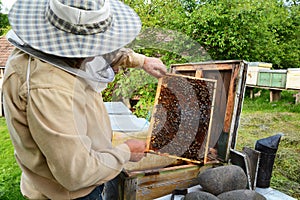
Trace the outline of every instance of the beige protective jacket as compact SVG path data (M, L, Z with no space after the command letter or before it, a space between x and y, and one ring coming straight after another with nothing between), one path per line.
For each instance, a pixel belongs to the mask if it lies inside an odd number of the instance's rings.
M113 147L111 143L112 137L112 132L108 116L102 100L101 94L95 92L84 80L33 57L30 60L30 73L28 77L29 82L26 82L29 56L16 48L11 55L7 64L3 83L4 107L8 127L15 150L15 157L22 170L21 183L21 191L24 196L30 199L73 199L87 195L98 185L104 183L118 175L125 163L129 161L130 155L129 147L125 144ZM126 63L129 67L139 67L143 65L144 56L131 52L122 61L118 60L118 64Z

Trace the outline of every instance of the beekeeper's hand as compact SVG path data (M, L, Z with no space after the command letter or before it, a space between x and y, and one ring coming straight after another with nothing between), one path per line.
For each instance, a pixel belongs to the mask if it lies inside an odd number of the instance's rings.
M160 59L153 57L145 57L144 64L142 67L146 72L153 76L157 78L164 77L162 76L166 75L167 71L166 67Z
M146 142L141 140L131 139L124 142L128 145L131 152L130 162L135 162L139 161L144 157L145 153L144 153L146 149Z

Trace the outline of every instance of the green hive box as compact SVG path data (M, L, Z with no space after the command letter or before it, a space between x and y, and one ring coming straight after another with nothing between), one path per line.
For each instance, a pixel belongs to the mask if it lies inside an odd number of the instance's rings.
M274 88L285 88L286 84L286 82L287 70L261 70L259 71L258 80L258 86Z

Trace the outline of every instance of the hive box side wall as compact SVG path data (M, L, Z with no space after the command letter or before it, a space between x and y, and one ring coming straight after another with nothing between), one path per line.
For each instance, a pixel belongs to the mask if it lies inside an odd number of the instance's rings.
M249 85L257 85L258 79L258 74L260 70L269 69L273 68L272 67L272 63L253 62L248 62L247 65L248 66L247 75L246 84Z
M284 88L285 88L286 84L286 75L287 77L286 73L272 73L271 83L271 87Z
M224 160L226 161L229 159L230 149L235 147L238 134L238 129L240 117L242 109L243 102L245 90L246 86L247 66L245 63L241 62L242 63L236 64L233 66L232 81L230 85L232 86L231 91L231 95L232 97L229 96L228 104L230 104L233 106L229 107L227 105L227 113L229 117L227 119L229 128L227 133L229 134L228 139L228 143L225 158ZM224 130L226 130L226 128L224 125Z
M256 69L250 68L247 75L247 84L252 85L257 85L258 75L258 69Z
M289 69L288 68L287 73L286 88L289 89L300 89L300 69Z
M271 73L264 71L262 71L264 72L260 71L258 77L258 82L257 84L258 86L269 87L271 86Z
M178 189L187 188L198 184L197 177L200 171L201 166L197 165L184 165L182 166L177 166L159 170L151 173L142 173L130 173L126 175L122 175L122 184L119 183L120 199L129 200L150 200L166 195L170 194L173 190Z
M258 83L257 84L258 80L258 75L260 70L265 69L262 67L248 67L247 75L246 84L251 85L257 85Z
M231 75L231 70L223 70L221 74L219 71L211 70L206 70L202 72L202 77L204 77L217 80L217 85L214 109L214 115L213 115L211 136L210 140L209 147L213 148L216 144L219 138L221 133L224 126L224 122L225 118L226 108L228 97L228 92L230 83Z
M232 128L231 132L232 136L231 139L232 139L230 143L231 143L231 148L234 149L235 149L238 135L238 130L243 104L246 88L247 71L249 66L245 63L241 63L239 67L238 89L236 92L235 97L236 95L235 106L235 112L232 114L235 116L235 120L232 121ZM230 150L229 148L229 150L228 153Z
M264 87L277 88L284 88L286 87L287 71L285 70L260 70L259 73L258 77L258 81L257 85L260 86Z

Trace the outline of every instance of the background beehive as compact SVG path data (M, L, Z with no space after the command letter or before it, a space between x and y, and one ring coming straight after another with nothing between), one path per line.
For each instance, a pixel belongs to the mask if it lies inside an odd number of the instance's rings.
M178 157L200 163L204 162L208 151L208 145L212 114L213 114L213 110L215 90L215 80L207 79L203 79L178 75L170 74L160 79L158 86L153 114L150 127L148 146L149 151L165 155Z
M248 65L249 65L248 69L247 74L246 84L251 85L257 85L258 77L259 70L266 69L270 69L272 68L272 64L270 63L254 62L249 62Z
M300 69L298 68L289 68L288 70L287 68L287 73L286 88L289 89L300 89Z
M286 84L286 82L287 70L268 70L264 69L266 70L260 70L258 76L258 80L257 85L260 86L275 88L285 88Z

